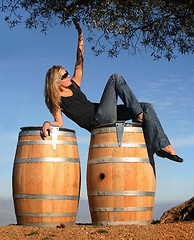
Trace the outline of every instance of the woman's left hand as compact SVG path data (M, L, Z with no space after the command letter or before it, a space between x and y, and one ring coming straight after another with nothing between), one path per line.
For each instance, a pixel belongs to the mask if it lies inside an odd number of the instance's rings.
M42 129L40 133L41 136L43 140L49 135L48 134L49 134L52 133L51 125L50 122L46 121L43 125ZM47 134L47 131L49 133Z

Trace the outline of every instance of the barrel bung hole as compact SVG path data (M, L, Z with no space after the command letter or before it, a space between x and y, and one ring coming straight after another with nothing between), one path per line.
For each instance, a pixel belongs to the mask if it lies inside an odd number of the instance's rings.
M102 180L106 177L105 176L102 172L100 175L100 179Z

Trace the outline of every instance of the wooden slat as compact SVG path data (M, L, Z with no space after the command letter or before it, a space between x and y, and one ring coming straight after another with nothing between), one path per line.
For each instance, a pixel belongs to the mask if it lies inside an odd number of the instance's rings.
M126 125L124 129L121 147L118 148L116 130L113 130L112 126L109 131L107 125L105 131L98 128L91 136L90 146L88 158L87 173L87 182L88 196L92 219L93 223L98 224L114 224L126 222L128 224L135 222L147 223L148 225L151 221L152 213L154 202L155 184L154 163L153 156L148 155L149 150L145 147L146 145L142 129L140 126L135 128L135 133L133 129L129 130L132 126ZM114 207L116 209L124 209L137 208L139 211L114 211ZM117 159L124 159L129 158L136 159L136 161L117 161ZM106 208L112 209L113 211L93 211L93 209L104 209ZM137 159L149 159L146 161L137 161ZM122 147L123 144L132 146L130 147ZM109 159L109 161L103 162L103 159ZM112 157L115 161L110 161ZM144 210L149 209L149 212ZM99 146L95 148L96 144ZM102 162L99 164L101 158Z
M30 127L30 133L25 128L21 131L27 131L19 137L15 158L15 163L13 169L13 194L17 223L30 226L56 226L62 223L69 225L75 222L78 204L80 189L80 167L79 156L76 138L74 137L68 137L73 134L70 130L68 135L65 131L61 131L58 137L59 145L58 143L54 152L50 136L44 141L37 133L39 132L36 128Z

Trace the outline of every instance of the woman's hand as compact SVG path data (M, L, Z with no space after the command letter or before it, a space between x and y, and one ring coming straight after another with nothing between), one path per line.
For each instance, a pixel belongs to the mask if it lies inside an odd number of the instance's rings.
M50 122L46 121L43 125L42 129L40 134L41 134L42 139L46 138L48 136L49 133L49 136L51 132L52 133L51 125ZM48 134L47 133L48 131Z

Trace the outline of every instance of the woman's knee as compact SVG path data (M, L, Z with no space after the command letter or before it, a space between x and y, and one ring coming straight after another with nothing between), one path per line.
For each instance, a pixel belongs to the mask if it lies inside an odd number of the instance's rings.
M111 75L111 78L118 79L118 78L122 78L122 76L120 74L116 73L115 73Z
M154 107L153 104L145 102L142 102L140 103L142 107L149 109L153 109L154 111Z
M118 83L125 82L125 81L121 75L117 73L113 74L112 74L109 79L109 81L110 81L114 84Z

